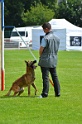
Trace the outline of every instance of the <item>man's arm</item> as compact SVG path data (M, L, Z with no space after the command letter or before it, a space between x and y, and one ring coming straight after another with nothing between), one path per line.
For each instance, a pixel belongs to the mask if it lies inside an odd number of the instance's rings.
M39 53L40 57L41 56L44 49L44 47L40 46Z
M41 45L39 51L39 55L41 56L43 51L46 46L46 40L45 42L44 38L42 38Z

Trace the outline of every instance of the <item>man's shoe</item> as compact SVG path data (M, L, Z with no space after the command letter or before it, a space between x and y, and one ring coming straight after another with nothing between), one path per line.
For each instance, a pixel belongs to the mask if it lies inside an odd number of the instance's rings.
M56 97L60 97L60 94L56 95L54 96Z
M47 98L47 96L44 96L40 95L39 98Z
M39 98L43 98L41 94L39 97Z

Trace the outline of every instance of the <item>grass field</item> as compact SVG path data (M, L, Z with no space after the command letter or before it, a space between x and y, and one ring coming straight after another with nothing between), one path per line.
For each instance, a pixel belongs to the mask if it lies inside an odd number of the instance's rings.
M38 66L37 69L35 71L36 75L36 79L35 82L38 89L38 91L37 96L34 96L34 90L35 89L31 88L31 96L29 97L27 97L27 88L25 88L25 92L19 97L6 97L2 96L5 95L9 89L13 81L15 80L23 74L25 73L25 65L24 60L33 60L33 58L29 51L27 50L5 50L5 89L4 91L0 91L0 124L82 124L82 52L74 51L68 51L70 52L64 51L59 51L58 56L58 61L57 72L59 77L61 88L61 97L58 98L54 97L54 92L53 88L51 84L50 85L49 97L48 98L40 99L37 97L40 95L42 88L42 84L40 68ZM34 55L38 58L38 51L32 51Z

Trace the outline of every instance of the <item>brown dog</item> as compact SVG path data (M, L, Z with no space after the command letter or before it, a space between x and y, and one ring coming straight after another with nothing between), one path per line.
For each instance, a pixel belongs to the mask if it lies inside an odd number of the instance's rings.
M34 69L37 67L34 65L36 62L36 60L32 61L27 61L29 62L25 61L26 65L26 74L25 74L19 78L14 82L13 83L9 91L5 96L10 96L11 91L13 90L14 93L13 96L16 96L17 93L19 97L20 95L20 94L24 92L24 87L28 87L28 96L30 96L30 86L32 85L35 90L35 94L36 96L37 89L34 83L35 78L35 74Z

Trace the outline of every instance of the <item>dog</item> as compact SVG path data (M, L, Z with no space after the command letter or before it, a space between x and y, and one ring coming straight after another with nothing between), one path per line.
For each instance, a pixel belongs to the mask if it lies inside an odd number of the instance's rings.
M10 96L11 91L15 92L14 93L13 96L17 96L16 95L20 96L24 91L24 87L28 87L28 96L30 96L30 90L31 84L32 86L35 90L35 94L36 96L37 89L34 83L35 78L35 74L34 69L38 66L33 65L36 63L36 60L32 61L26 61L25 59L26 67L26 73L19 78L15 81L13 83L10 89L6 95L4 96Z

